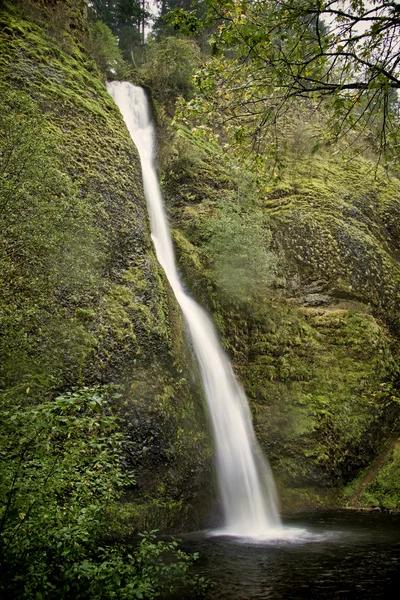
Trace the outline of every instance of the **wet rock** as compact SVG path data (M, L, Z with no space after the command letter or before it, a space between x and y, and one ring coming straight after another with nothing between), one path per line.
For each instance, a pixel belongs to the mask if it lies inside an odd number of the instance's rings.
M308 295L304 297L303 301L300 303L304 306L309 306L311 307L316 306L327 305L331 301L331 297L328 295L323 294L319 294L315 293L317 294L308 294Z

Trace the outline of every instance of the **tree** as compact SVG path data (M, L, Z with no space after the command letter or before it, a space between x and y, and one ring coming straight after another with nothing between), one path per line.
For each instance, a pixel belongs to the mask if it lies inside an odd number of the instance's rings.
M94 22L95 21L100 20L105 24L112 30L115 25L116 17L116 0L92 0L90 3L90 10L89 14Z
M208 40L215 27L212 23L211 28L207 27L204 20L208 10L207 4L207 0L156 0L159 10L159 15L155 19L152 33L157 37L155 38L188 35L195 40L203 52L207 53L209 48ZM179 15L182 14L183 18L179 23Z
M335 116L333 130L335 135L362 125L377 132L378 149L382 152L393 149L398 128L396 89L400 89L400 3L356 0L349 1L329 0L210 0L210 14L218 24L218 30L211 40L213 54L222 52L236 60L235 65L231 63L228 76L235 81L234 90L237 108L240 103L245 103L247 116L254 115L254 134L258 135L266 125L272 124L292 99L304 98L330 106ZM246 71L246 80L239 84L240 77L236 71Z
M138 71L138 74L146 84L151 86L154 91L155 97L161 99L164 103L175 102L178 95L188 98L193 91L192 81L191 77L195 67L199 64L199 49L195 43L185 39L180 39L173 37L165 37L160 42L150 41L147 47L146 57L144 62Z
M129 73L129 65L124 61L116 38L109 27L103 22L99 20L89 26L90 36L87 45L88 50L93 57L98 67L108 80L113 79L126 79Z
M283 72L290 81L291 93L298 94L319 92L324 93L345 90L364 90L372 87L400 89L400 74L399 70L400 50L398 45L400 28L400 3L373 1L366 2L359 0L348 2L337 0L278 0L261 2L228 2L216 0L211 4L217 18L222 20L224 24L220 29L219 40L243 45L241 50L261 59L272 69ZM321 64L325 67L318 70L319 76L310 76L309 69ZM320 30L323 22L329 25L325 34Z
M149 20L150 14L146 8L146 4L145 0L120 0L116 3L117 25L117 33L121 36L122 31L125 31L124 39L130 38L130 49L132 46L132 39L136 41L134 33L135 29L136 29L141 44L143 45L145 40L145 27ZM130 36L127 36L127 30L130 30ZM121 47L123 49L122 44Z
M167 14L172 11L181 10L188 12L190 11L194 13L198 19L205 14L207 7L205 0L156 0L158 6L160 10L159 20L158 18L159 27L161 27L161 23L160 23ZM166 22L164 19L164 25Z
M133 66L137 67L135 56L135 48L144 44L145 31L145 27L148 23L151 15L147 8L147 4L146 0L94 0L91 4L91 17L92 21L101 21L109 27L118 40L119 47L122 52L124 59L132 62Z

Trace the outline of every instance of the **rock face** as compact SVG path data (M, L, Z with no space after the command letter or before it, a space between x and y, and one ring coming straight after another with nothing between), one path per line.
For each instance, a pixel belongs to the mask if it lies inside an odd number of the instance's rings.
M72 386L112 383L122 385L123 396L116 408L124 419L124 430L131 443L127 459L133 463L137 481L123 510L130 524L139 527L196 527L210 495L210 452L199 388L187 349L181 316L172 293L157 262L150 237L138 156L116 106L109 96L93 61L85 54L85 1L8 4L0 13L2 54L0 65L0 83L7 124L24 152L32 152L30 183L16 181L25 201L19 206L13 194L14 211L22 227L13 226L19 250L10 242L1 256L1 325L4 335L0 348L2 391L34 400ZM41 163L51 165L51 178L37 168ZM30 146L24 146L22 131L32 132ZM26 123L26 128L18 130L17 123ZM35 135L40 137L40 144L34 144ZM36 226L26 229L29 220Z
M395 177L390 178L367 159L356 158L350 163L323 154L303 157L283 170L281 179L266 192L256 193L251 202L244 174L241 181L223 168L222 150L204 144L182 129L165 164L164 190L175 230L174 238L182 269L193 292L209 307L251 403L257 435L270 459L280 488L283 506L287 508L346 503L345 486L384 449L387 440L396 435L400 403L394 390L398 371L397 363L400 267L398 260L399 241L395 217L400 211L400 183ZM232 297L225 279L220 279L215 256L210 255L209 248L223 248L219 238L213 242L216 221L223 219L231 228L233 211L248 223L252 211L265 221L270 233L267 237L276 260L275 273L268 286L255 276L252 299ZM256 257L259 253L250 230L247 241ZM381 484L380 502L385 505ZM227 212L224 205L236 207Z
M51 20L56 21L62 19L64 28L82 32L86 30L87 26L87 16L88 4L87 0L31 0L31 4L35 5L36 4L42 12L42 14L46 14ZM24 5L23 0L20 5Z
M0 392L18 403L33 402L75 385L121 384L123 395L115 402L129 443L127 458L134 466L137 482L120 508L116 528L195 528L209 511L211 450L194 364L186 343L180 312L155 257L149 233L138 158L122 120L85 48L85 1L28 1L8 4L0 11L0 85L1 117L7 125L1 143L28 153L27 179L18 176L11 211L1 212L0 297ZM357 498L359 503L397 506L400 502L398 478L399 453L395 443L399 404L395 389L399 327L399 181L386 176L361 157L346 164L322 154L297 161L270 190L240 205L249 188L224 169L219 150L180 136L164 154L164 189L174 226L174 238L182 270L192 291L211 312L251 403L257 434L273 465L285 508L345 503L344 488L377 455L385 453L386 461ZM253 238L254 265L268 259L274 272L267 285L250 270L246 282L248 293L240 298L223 270L216 270L210 250L217 229L209 227L227 200L239 208L225 218L240 231L245 244L261 214L267 235L266 249L258 247L263 231ZM223 287L217 273L226 275ZM392 444L386 453L385 439Z

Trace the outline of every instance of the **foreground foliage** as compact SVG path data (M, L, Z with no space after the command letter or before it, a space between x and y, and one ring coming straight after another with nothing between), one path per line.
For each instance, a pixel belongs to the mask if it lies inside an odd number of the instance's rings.
M216 111L217 119L230 123L232 119L249 126L254 145L262 152L265 136L284 116L294 100L302 99L315 104L316 113L327 108L330 114L327 139L335 140L352 132L371 135L369 142L389 164L398 164L398 106L396 90L400 87L399 70L399 31L398 4L394 2L326 0L265 0L261 2L250 0L210 0L208 16L198 21L194 12L178 9L170 13L169 18L182 33L188 34L212 23L216 25L215 34L210 38L212 54L220 57L209 61L198 75L201 91L209 105L208 112L215 106L214 93L224 102L224 116ZM237 135L242 135L242 129L238 126Z
M106 546L103 541L106 530L106 507L119 498L124 487L133 480L132 474L122 469L124 440L115 417L110 414L110 402L120 395L109 389L84 388L57 397L54 401L41 404L35 407L7 406L0 411L0 453L2 476L0 484L0 561L1 577L0 590L10 598L72 598L102 599L107 598L151 598L164 597L180 588L199 593L206 588L203 580L188 573L195 556L186 554L178 549L178 542L157 542L154 532L144 536L136 550L120 545Z

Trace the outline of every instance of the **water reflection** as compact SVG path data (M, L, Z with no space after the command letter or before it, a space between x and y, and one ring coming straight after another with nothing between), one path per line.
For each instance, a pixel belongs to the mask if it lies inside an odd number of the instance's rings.
M284 521L286 536L278 539L248 539L214 535L194 540L185 539L185 549L196 550L201 553L198 569L204 575L216 581L216 586L207 598L211 600L257 600L261 599L292 600L300 599L331 600L342 598L359 600L400 598L400 515L375 514L341 511L297 516Z

